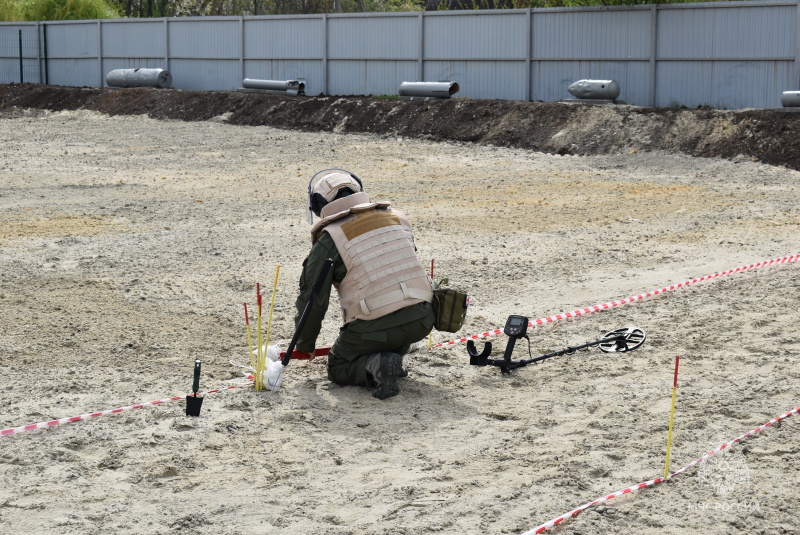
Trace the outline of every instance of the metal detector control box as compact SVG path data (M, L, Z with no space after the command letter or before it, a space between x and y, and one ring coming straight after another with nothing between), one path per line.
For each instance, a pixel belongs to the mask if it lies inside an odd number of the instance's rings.
M507 336L516 338L523 337L526 333L529 321L527 317L516 315L510 315L508 318L503 331Z

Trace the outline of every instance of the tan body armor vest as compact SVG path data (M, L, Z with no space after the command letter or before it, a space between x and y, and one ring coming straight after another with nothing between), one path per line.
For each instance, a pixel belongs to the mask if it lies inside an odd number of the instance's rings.
M369 203L366 194L360 193L334 201L325 207L337 212L324 218L325 225L313 229L316 236L321 232L327 232L332 238L347 268L347 274L341 282L335 285L338 291L345 324L357 319L372 320L417 303L432 301L433 294L431 282L417 258L410 225L403 214L388 208L388 203Z

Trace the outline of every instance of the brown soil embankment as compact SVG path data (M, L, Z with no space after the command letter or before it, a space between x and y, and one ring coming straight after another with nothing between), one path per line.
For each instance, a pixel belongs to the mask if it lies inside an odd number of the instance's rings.
M343 133L372 133L438 140L459 141L520 148L560 154L591 155L660 150L702 157L743 158L798 170L800 166L800 115L767 110L726 111L705 109L679 110L612 105L592 106L557 103L459 99L428 101L409 101L363 97L319 97L297 98L237 91L207 92L155 89L114 89L82 88L25 84L0 85L0 107L38 108L56 111L84 109L114 115L147 115L152 118L194 121L224 116L227 123L241 125L266 125L280 128Z

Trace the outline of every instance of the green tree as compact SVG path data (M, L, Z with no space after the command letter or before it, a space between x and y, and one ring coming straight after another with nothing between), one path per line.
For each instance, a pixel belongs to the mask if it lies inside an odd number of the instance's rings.
M0 0L0 21L6 22L7 21L17 21L22 20L21 15L18 4L13 0Z
M113 6L108 4L103 0L32 0L23 4L16 4L21 16L20 20L31 21L76 20L117 18L121 16Z
M238 16L287 14L308 14L338 12L388 12L417 11L425 9L425 0L112 0L118 11L128 17L219 16Z
M634 5L689 3L698 2L719 1L717 0L427 0L429 7L440 10L459 9L509 9L563 7L598 6L609 6Z
M334 4L333 0L271 0L275 14L303 14L326 13L334 11Z
M425 0L363 0L364 11L369 12L407 12L424 10L426 5ZM356 12L361 11L356 0L342 0L342 4L343 12Z

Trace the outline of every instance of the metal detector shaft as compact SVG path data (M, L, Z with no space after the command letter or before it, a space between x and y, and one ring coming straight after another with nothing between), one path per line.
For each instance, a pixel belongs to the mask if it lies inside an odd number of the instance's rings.
M502 360L497 360L497 365L500 366L502 373L509 373L509 369L514 369L521 366L517 363L512 361L511 357L513 353L514 348L517 338L515 337L509 337L509 339L505 350L504 355ZM495 359L489 359L491 361Z
M615 342L624 338L624 335L618 335L583 344L578 346L574 346L539 356L534 358L516 361L512 361L511 357L516 339L512 337L508 342L503 359L493 359L487 358L483 360L481 365L492 365L500 367L502 372L506 373L510 370L518 368L554 357L567 354L599 344Z
M516 367L519 367L545 360L554 357L572 353L576 351L597 345L614 342L625 339L625 335L617 335L615 336L609 337L579 345L570 347L542 355L534 358L521 360Z
M287 366L290 361L300 334L304 326L321 288L333 264L333 259L327 259L324 264L322 270L315 283L308 301L304 309L293 336L281 362L284 367Z

